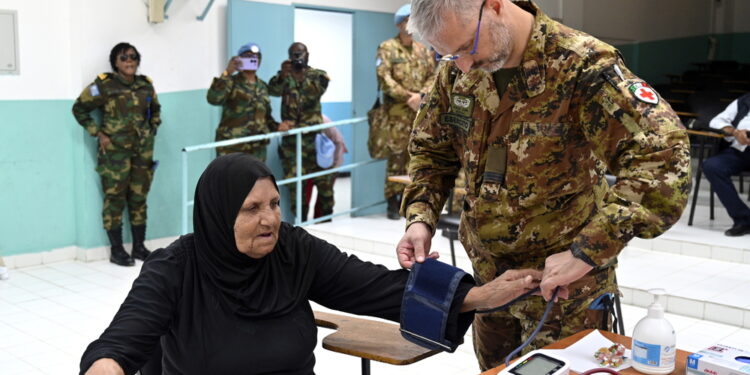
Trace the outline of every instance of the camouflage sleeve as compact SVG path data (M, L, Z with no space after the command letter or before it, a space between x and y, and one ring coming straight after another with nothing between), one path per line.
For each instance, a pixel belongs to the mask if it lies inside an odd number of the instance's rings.
M690 186L690 160L688 136L679 119L669 105L641 80L626 69L619 58L597 60L585 73L592 78L579 83L583 92L579 104L582 129L589 142L593 143L596 156L606 163L609 172L618 178L616 184L610 188L600 209L574 240L571 249L575 255L592 265L603 266L613 263L621 248L633 237L650 238L658 236L671 227L679 218L686 204Z
M448 112L448 96L446 90L449 69L443 69L430 93L419 110L413 127L408 148L410 156L409 173L412 183L406 187L403 197L402 213L406 218L406 227L416 222L423 222L430 226L434 232L440 212L445 203L450 190L454 186L454 182L460 168L460 161L451 141L455 138L452 128L440 124L438 120L441 113Z
M398 82L392 77L392 65L390 55L387 49L382 46L378 48L377 55L377 64L376 71L378 78L379 87L382 92L395 100L399 102L405 102L409 99L410 93Z
M150 107L151 113L151 118L150 123L153 128L156 129L160 126L162 122L161 115L161 106L156 92L154 89L152 100Z
M426 58L428 69L428 75L424 82L425 82L424 88L420 92L425 94L430 92L434 84L437 77L437 69L436 67L437 63L428 50Z
M223 105L226 99L229 95L233 88L234 82L230 76L222 76L220 77L214 78L212 83L207 93L207 100L209 104L216 105Z
M83 90L72 107L73 114L76 120L90 135L95 136L99 130L99 126L91 115L91 111L101 107L105 104L105 99L100 91L96 81L85 88Z
M286 79L282 78L280 70L276 75L272 77L268 83L268 88L270 96L279 96L283 95L284 90L286 83Z
M325 71L321 70L316 70L317 75L313 80L313 85L316 91L317 99L321 98L327 90L330 80L330 78Z

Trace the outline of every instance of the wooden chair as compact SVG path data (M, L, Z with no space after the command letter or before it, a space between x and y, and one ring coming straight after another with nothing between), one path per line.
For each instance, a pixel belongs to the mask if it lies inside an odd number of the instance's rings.
M333 351L362 358L361 368L363 375L370 375L370 361L373 360L394 365L406 365L414 363L438 353L440 351L431 351L408 341L401 336L400 329L397 324L323 312L314 311L317 326L338 330L323 339L323 348Z

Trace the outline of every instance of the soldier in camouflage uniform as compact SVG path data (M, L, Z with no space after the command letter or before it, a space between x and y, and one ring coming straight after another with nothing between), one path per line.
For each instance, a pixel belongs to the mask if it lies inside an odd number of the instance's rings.
M376 70L380 89L383 94L383 105L388 117L389 138L382 140L390 150L387 162L385 189L384 194L388 204L387 214L389 219L398 219L401 195L404 188L403 184L387 181L388 176L405 175L409 159L407 147L409 134L422 96L428 92L435 75L435 62L429 50L423 45L415 41L406 29L410 11L410 4L401 7L394 16L394 21L399 31L398 36L380 43L377 52Z
M248 43L239 49L236 56L231 59L222 75L214 79L207 93L207 99L210 104L217 105L222 105L222 119L216 131L216 141L239 138L260 134L266 134L277 130L278 125L272 116L268 87L264 81L257 77L256 73L259 68L262 56L259 46L253 43ZM269 140L266 140L218 148L216 152L219 156L235 152L242 152L247 153L265 162ZM241 58L255 60L257 65L250 67L243 67Z
M530 349L538 348L586 328L600 328L604 311L589 309L595 298L618 291L613 279L618 254L632 237L654 238L678 221L686 202L689 189L689 142L685 130L671 108L655 91L626 68L618 51L595 38L551 20L532 3L491 0L461 2L461 9L451 9L448 0L413 0L410 27L422 34L451 63L443 64L434 87L423 103L411 132L409 173L414 182L405 189L402 211L407 219L407 231L396 249L402 266L409 267L428 256L429 245L439 214L460 167L465 169L467 194L460 223L460 238L470 257L477 282L483 285L509 269L528 268L543 269L542 297L530 297L511 306L508 311L476 315L473 327L475 352L483 370L500 365L504 357L528 337L558 286L560 299ZM618 178L610 189L604 178L605 170Z
M77 121L90 135L98 138L98 164L96 170L101 178L104 200L102 216L104 228L107 232L111 245L110 261L116 264L130 266L134 265L133 258L145 260L151 252L144 246L147 209L146 201L156 165L153 160L153 151L155 136L160 122L160 106L152 82L147 76L135 75L140 62L140 55L134 46L127 43L120 43L113 48L110 55L110 63L114 72L100 74L95 81L84 89L73 106L73 113ZM132 257L122 247L122 214L127 203L133 239ZM98 125L89 112L98 109L102 110L102 123Z
M323 124L321 109L321 98L327 89L330 79L325 71L308 67L309 54L305 45L301 43L293 43L289 49L289 60L284 61L279 72L269 82L269 91L270 95L282 97L281 115L284 125L280 130ZM326 175L312 179L318 191L315 211L318 217L328 215L333 212L334 200L333 189L334 175ZM296 177L296 136L287 136L282 138L279 148L279 153L286 178ZM315 139L317 132L302 134L302 175L323 170L317 164L316 158ZM296 214L296 184L288 184L292 212ZM303 196L302 221L307 219L308 206Z

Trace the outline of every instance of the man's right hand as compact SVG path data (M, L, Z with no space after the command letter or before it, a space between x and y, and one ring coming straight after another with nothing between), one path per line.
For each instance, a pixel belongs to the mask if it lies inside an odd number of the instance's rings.
M89 368L84 375L124 375L124 371L115 360L108 358L101 358L94 362Z
M227 65L226 70L225 70L227 74L231 76L232 74L240 69L241 62L239 57L237 56L233 56L230 60Z
M102 132L97 132L97 137L99 142L99 146L102 153L106 154L106 150L111 144L111 140L107 135Z
M280 73L281 78L285 78L289 76L292 72L292 64L290 60L285 60L283 63L282 61Z
M415 262L422 263L427 258L437 259L439 256L438 252L433 252L428 255L431 245L432 232L430 228L427 224L421 222L417 222L410 225L407 229L404 235L397 245L397 257L401 267L410 269Z

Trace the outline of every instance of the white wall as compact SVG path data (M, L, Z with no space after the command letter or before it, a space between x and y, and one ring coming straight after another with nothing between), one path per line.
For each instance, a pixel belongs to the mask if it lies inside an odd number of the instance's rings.
M136 46L143 55L140 73L153 77L156 89L159 93L208 88L213 77L221 73L226 65L226 0L216 0L204 22L196 20L208 2L191 0L174 0L168 11L169 19L160 24L148 24L146 8L142 0L0 0L0 9L18 10L20 75L0 75L0 100L72 99L100 73L110 71L108 59L110 49L120 41L126 41ZM312 0L292 1L270 0L265 2L291 5L291 3L385 12L394 12L407 0Z
M20 75L0 75L0 100L18 100L32 98L45 99L67 97L70 84L71 63L69 58L70 42L69 34L70 20L70 0L44 1L15 0L0 0L0 9L18 10L18 44Z
M729 5L728 6L731 18L731 28L728 32L743 33L750 32L750 1L746 0L728 0Z

